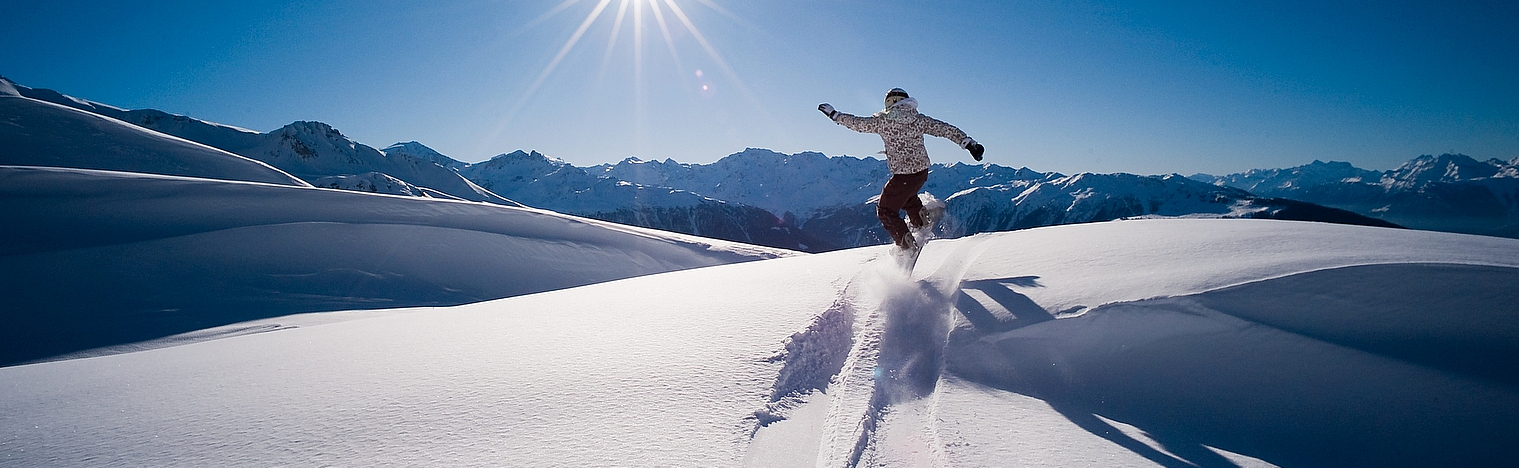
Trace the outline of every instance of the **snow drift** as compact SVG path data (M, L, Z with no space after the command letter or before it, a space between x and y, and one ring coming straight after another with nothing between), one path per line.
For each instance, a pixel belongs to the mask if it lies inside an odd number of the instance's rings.
M453 307L291 316L237 324L272 331L124 354L0 368L0 458L14 465L156 465L803 466L1499 466L1512 461L1508 443L1519 436L1519 344L1518 240L1452 234L1286 221L1165 219L1059 226L930 242L911 277L896 272L878 247L673 272Z
M0 331L0 365L267 317L302 312L432 305L455 305L660 272L787 255L791 252L606 223L544 211L479 203L365 194L345 191L82 169L0 166L0 213L9 227L0 234L0 291L8 299L4 316L11 325Z

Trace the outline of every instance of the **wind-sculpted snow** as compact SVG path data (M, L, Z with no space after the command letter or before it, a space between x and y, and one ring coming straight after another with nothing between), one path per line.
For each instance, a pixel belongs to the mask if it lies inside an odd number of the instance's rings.
M1519 240L1355 226L1261 220L1161 219L1060 226L929 242L912 276L895 269L879 247L660 274L461 306L372 312L362 319L316 321L330 313L246 322L141 352L0 368L0 457L15 465L187 465L796 466L829 467L876 466L1502 466L1510 457L1505 442L1519 436L1515 291Z
M533 210L482 204L246 183L89 170L0 166L0 213L10 227L0 234L0 282L7 301L8 324L0 341L0 363L5 364L148 339L251 319L303 312L386 307L453 305L569 287L645 274L786 255L784 251L647 230Z
M1512 458L1503 447L1519 433L1515 364L1519 359L1518 294L1505 285L1519 279L1519 268L1439 264L1361 265L1309 272L1191 295L1113 304L1096 308L1080 316L995 334L964 326L951 335L949 371L959 379L953 392L968 400L942 404L953 407L941 421L952 432L968 434L972 445L990 440L987 422L1016 415L1003 411L985 411L975 386L1035 397L1077 425L1159 466L1234 466L1214 450L1246 454L1284 466L1501 466ZM1040 453L1007 453L1001 460L1012 466L1041 466ZM1121 421L1143 430L1142 435L1120 430L1107 420ZM976 459L951 458L952 462L975 464Z
M127 110L68 96L49 89L36 89L18 85L0 78L0 92L79 110L86 118L70 113L67 125L56 123L58 110L29 105L5 109L5 114L14 114L11 131L26 138L27 146L0 139L0 150L16 150L32 160L0 160L0 164L23 164L102 169L281 183L256 176L231 177L218 173L187 172L182 161L177 165L167 165L160 159L183 149L177 148L186 140L221 150L222 155L233 153L289 173L278 173L289 180L291 173L308 182L327 177L380 173L423 188L422 193L438 192L461 199L519 206L515 203L490 192L461 177L447 162L412 145L389 154L351 140L332 127L322 122L295 122L267 134L150 109ZM118 130L100 130L120 122L152 131L142 132L170 142L142 142L142 137Z
M308 185L299 179L261 162L198 143L151 131L113 119L63 106L4 92L0 88L0 116L6 124L0 126L0 165L52 166L139 172L292 185Z

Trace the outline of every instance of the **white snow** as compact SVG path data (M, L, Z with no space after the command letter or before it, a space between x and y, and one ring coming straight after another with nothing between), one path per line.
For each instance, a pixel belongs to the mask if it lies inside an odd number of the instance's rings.
M0 368L0 458L8 466L426 465L449 466L1489 466L1511 463L1509 443L1519 437L1519 305L1519 240L1441 233L1283 221L1162 219L1061 226L930 242L910 278L895 269L879 247L678 271L458 306L286 316L203 331L188 344L128 353ZM534 226L538 240L576 232ZM481 204L418 200L463 209ZM378 208L354 217L384 215Z
M127 171L304 186L308 184L267 164L199 143L153 131L112 118L49 102L24 97L14 92L16 88L0 78L0 115L6 120L0 127L0 165L52 166ZM84 105L92 103L76 100Z
M370 194L350 191L97 170L0 165L0 216L9 228L0 232L0 289L10 309L9 326L0 330L0 363L7 364L259 318L303 312L427 305L455 305L668 271L790 255L798 253L577 218L546 211L483 203Z

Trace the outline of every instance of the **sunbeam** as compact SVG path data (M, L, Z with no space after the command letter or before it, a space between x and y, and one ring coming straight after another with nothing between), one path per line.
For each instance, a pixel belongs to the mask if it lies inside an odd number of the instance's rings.
M682 78L685 89L690 89L689 80L684 72L686 68L676 48L675 43L661 9L656 1L649 2L651 11L654 15L657 24L665 41L666 46L679 73L678 74Z
M717 50L711 44L674 0L665 0L672 11L712 60L719 66L734 85L754 106L759 113L777 129L782 128L768 111L767 107L744 83ZM784 133L781 138L785 138Z
M742 89L747 89L738 78L737 74L732 70L723 58L709 42L679 6L672 0L665 0L671 10L687 29L707 53L735 83ZM669 37L667 32L666 37Z
M713 0L694 0L721 14L731 19L738 21L744 21L736 15L712 1Z
M498 135L513 119L520 110L575 45L589 28L602 13L611 0L601 0L575 31L555 56L508 112L492 135ZM560 6L566 6L579 0L568 0Z
M529 29L549 19L568 8L579 2L581 0L565 0L555 7L536 18L523 25L520 29L525 30Z
M651 138L650 91L651 77L676 87L694 99L712 99L721 88L703 77L700 64L693 68L686 62L693 57L688 49L682 57L679 29L672 30L672 22L678 21L703 52L695 55L709 59L728 81L726 86L737 91L763 119L776 123L765 106L739 77L728 62L695 23L689 14L674 0L620 0L610 26L599 68L595 75L595 89L600 89L625 34L631 29L632 89L632 151L636 154L646 151ZM502 134L555 75L583 38L608 10L612 0L600 0L590 10L536 77L522 92L516 101L504 114L485 139L493 140ZM669 54L672 76L646 77L649 64L645 63L645 8L650 13ZM562 0L548 11L528 22L526 27L538 25L579 4L581 0ZM710 0L694 0L719 14L736 20L737 16ZM669 80L679 76L679 81Z
M641 5L644 0L632 0L634 13L634 45L633 49L634 63L634 98L635 106L633 118L634 122L634 152L641 152L647 145L647 99L644 89L643 70L643 9Z
M630 0L621 0L608 41L598 73L598 82L603 77L612 57L614 49L617 44L630 2Z

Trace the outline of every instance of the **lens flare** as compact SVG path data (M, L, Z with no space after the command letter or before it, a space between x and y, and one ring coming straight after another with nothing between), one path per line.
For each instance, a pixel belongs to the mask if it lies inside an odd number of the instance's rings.
M748 99L752 108L773 122L763 102L755 96L677 0L619 0L617 7L609 26L610 30L596 77L598 83L605 77L623 35L626 23L631 22L632 83L633 87L635 146L643 148L648 126L644 47L645 39L645 13L652 17L662 39L684 89L696 96L710 97L715 84L702 69L696 69L693 74L687 67L679 48L676 32L683 27L686 37L692 40L728 81L727 85ZM613 0L598 0L552 58L504 115L486 140L493 140L500 135L554 74L559 66L607 11ZM581 0L563 0L546 12L527 23L524 29L544 23L559 14L579 4ZM693 0L710 10L734 20L743 21L713 0Z

